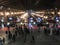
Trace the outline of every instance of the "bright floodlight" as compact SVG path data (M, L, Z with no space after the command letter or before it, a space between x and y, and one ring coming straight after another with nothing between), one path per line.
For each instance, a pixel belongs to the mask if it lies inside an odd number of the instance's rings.
M29 23L29 27L32 27L32 25L33 24Z
M59 20L56 20L56 22L59 22Z
M38 11L35 13L40 13L44 14L46 12L42 11L43 12Z
M21 18L25 19L26 16L27 18L28 14L29 13L26 13L22 15Z
M17 22L20 22L20 18L17 17Z
M49 22L45 23L48 24L48 23Z
M34 21L33 24L36 24Z
M1 21L2 22L4 22L3 18Z
M41 15L34 13L30 13L33 15L40 16L38 17L43 17L43 14Z
M22 21L20 24L23 25Z
M5 15L10 15L10 13L9 12L5 12Z
M58 17L56 17L56 20L58 20Z
M10 25L9 21L7 24L8 25Z
M9 19L12 20L11 16Z
M54 14L54 12L50 12L53 14Z
M11 14L14 14L12 11Z
M49 18L47 17L49 16L44 16L45 19Z
M27 22L27 19L25 19L25 22Z
M30 20L30 22L33 22L33 20Z
M4 24L2 24L2 28L4 28Z

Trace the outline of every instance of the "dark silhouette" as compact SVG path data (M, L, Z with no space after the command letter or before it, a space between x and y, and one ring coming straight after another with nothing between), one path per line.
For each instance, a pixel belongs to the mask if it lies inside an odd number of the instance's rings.
M5 38L3 36L3 43L5 43Z
M24 42L26 42L27 35L29 35L29 33L30 33L28 28L24 25Z
M9 40L12 39L12 35L10 31L9 32L8 38Z
M12 39L14 41L16 41L16 37L14 33Z

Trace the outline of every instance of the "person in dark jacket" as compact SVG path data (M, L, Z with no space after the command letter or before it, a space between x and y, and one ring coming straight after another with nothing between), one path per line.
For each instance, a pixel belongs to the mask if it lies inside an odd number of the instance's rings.
M44 28L44 34L47 34L47 30L48 29Z
M26 42L27 35L30 33L28 28L24 25L24 42Z
M14 33L12 39L14 41L16 41L16 37Z
M32 30L31 33L31 38L32 38L31 42L35 42L34 32Z
M9 39L12 39L12 35L10 31L9 32L9 36L8 34Z
M59 35L59 30L57 30L56 34Z
M5 45L5 38L3 36L3 42Z

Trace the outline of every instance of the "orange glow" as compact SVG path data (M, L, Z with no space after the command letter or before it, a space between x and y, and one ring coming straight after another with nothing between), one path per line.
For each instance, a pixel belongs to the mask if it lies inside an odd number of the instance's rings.
M7 31L9 29L6 27L2 28L0 28L0 30ZM11 27L10 26L9 30L13 30L15 28Z
M0 15L4 15L3 12L0 12Z
M11 14L9 12L5 12L5 16L7 16Z

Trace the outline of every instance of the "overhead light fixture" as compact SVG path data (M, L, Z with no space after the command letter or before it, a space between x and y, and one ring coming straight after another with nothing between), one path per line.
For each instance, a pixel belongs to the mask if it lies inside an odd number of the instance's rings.
M11 14L9 12L5 12L5 16L7 16Z
M11 12L12 15L15 13Z

